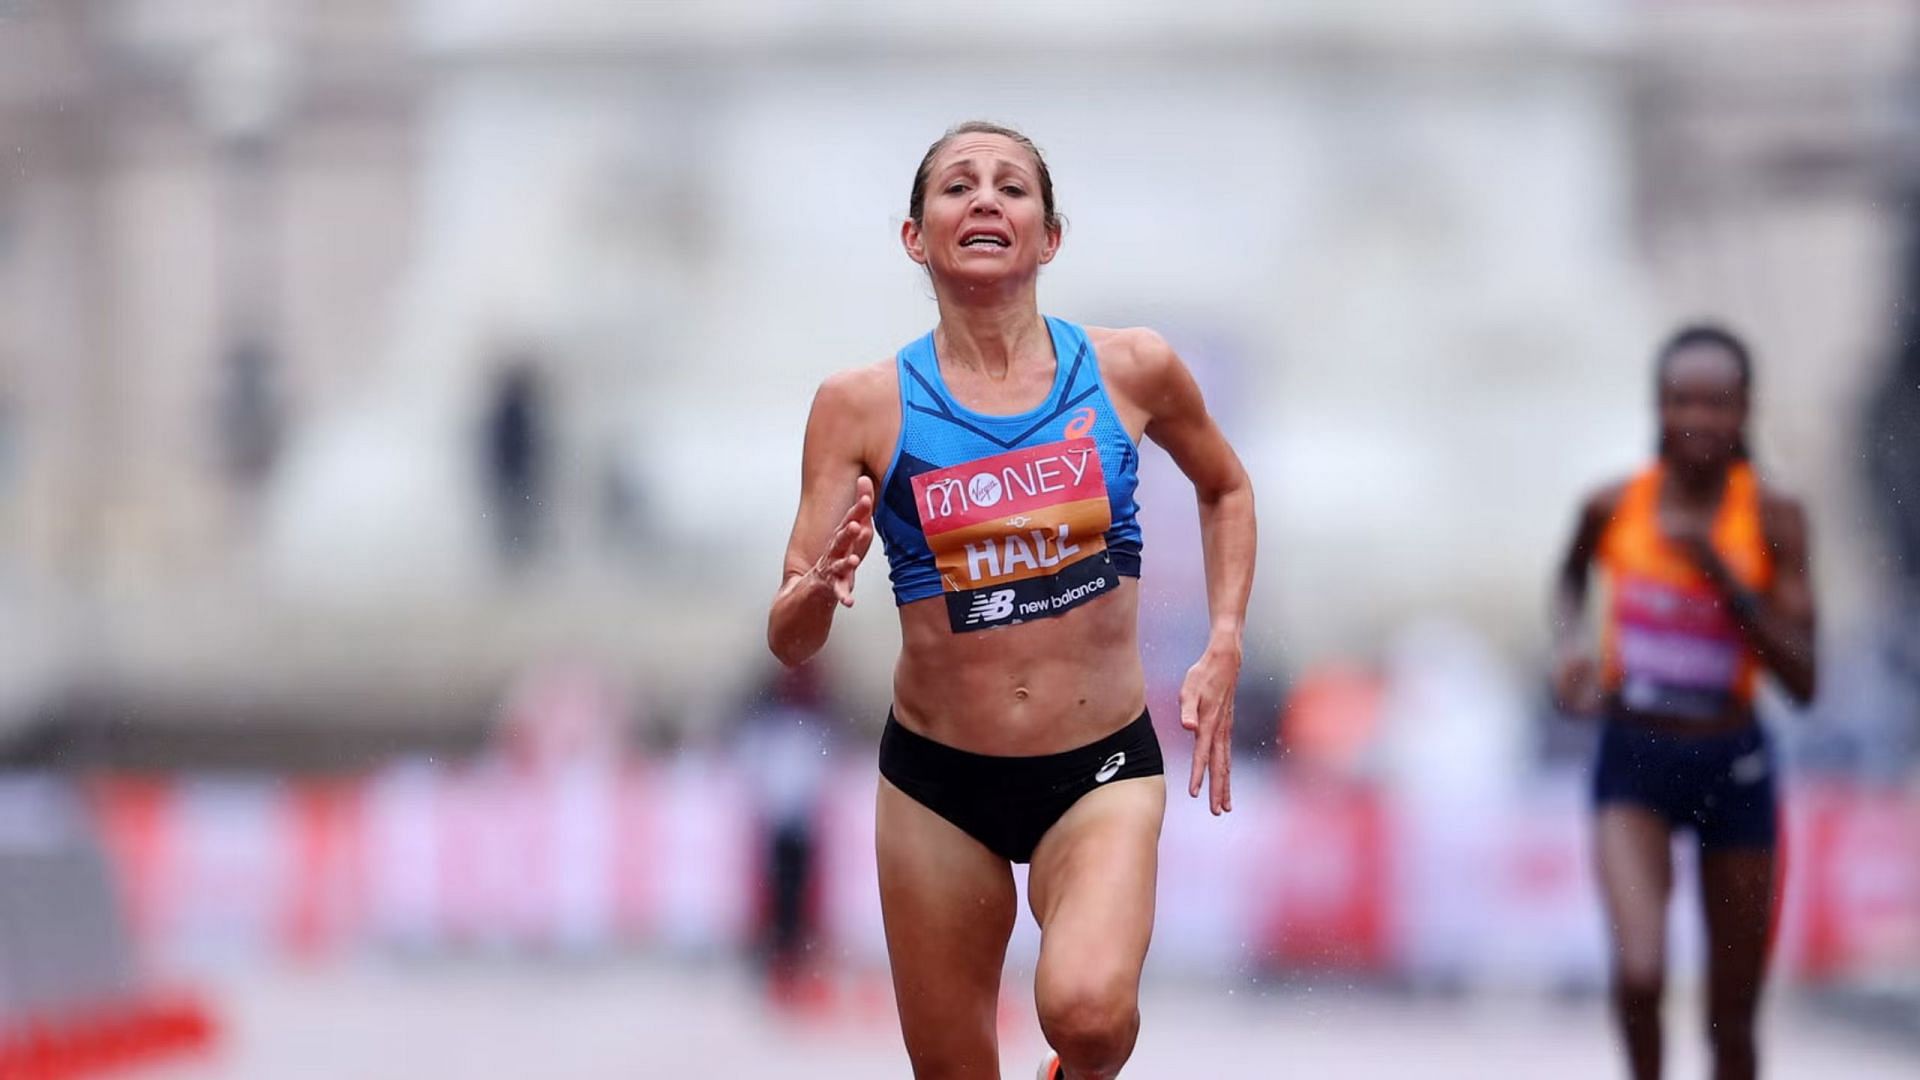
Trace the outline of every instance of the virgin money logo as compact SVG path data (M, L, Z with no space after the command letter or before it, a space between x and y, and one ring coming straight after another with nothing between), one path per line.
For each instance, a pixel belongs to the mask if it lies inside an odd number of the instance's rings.
M923 527L933 532L976 524L990 517L1011 516L1037 508L1103 497L1107 494L1098 451L1092 438L1080 438L1019 450L920 474L912 479Z

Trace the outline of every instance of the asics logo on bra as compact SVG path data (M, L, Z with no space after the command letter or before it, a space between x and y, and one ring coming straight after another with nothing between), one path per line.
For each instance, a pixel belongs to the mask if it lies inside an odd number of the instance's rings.
M978 595L973 599L966 622L970 625L985 622L995 622L1006 618L1013 613L1014 607L1015 590L1004 589Z
M1122 751L1113 754L1105 761L1096 773L1094 778L1096 783L1103 783L1113 778L1124 765L1126 760L1126 754Z
M1064 437L1070 439L1078 438L1087 436L1091 431L1097 415L1094 409L1090 407L1082 407L1067 424L1063 431Z

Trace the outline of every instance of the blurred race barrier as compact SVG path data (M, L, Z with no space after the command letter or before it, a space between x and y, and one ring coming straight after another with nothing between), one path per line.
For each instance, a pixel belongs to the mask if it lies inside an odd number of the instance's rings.
M192 996L155 991L140 975L113 885L113 874L96 841L92 819L70 785L39 776L0 779L0 1079L63 1080L211 1047L215 1033L208 1011Z
M167 971L185 974L233 963L327 958L355 950L591 952L640 947L696 953L733 951L753 940L762 878L754 788L733 760L692 753L674 758L529 770L494 761L449 768L417 762L357 779L291 782L205 777L94 780L89 796L143 956ZM1290 780L1250 765L1236 774L1235 813L1217 820L1174 792L1164 838L1154 970L1201 975L1335 975L1474 987L1596 986L1605 972L1602 928L1588 863L1584 782L1573 772L1543 775L1509 805L1414 805L1365 785ZM1778 952L1781 977L1802 983L1886 980L1920 971L1920 798L1804 782L1788 786L1787 891ZM819 811L820 876L812 892L828 955L844 964L877 965L884 959L871 847L874 771L868 763L838 766ZM1673 952L1677 964L1698 966L1698 904L1683 857ZM1032 943L1024 923L1013 956Z

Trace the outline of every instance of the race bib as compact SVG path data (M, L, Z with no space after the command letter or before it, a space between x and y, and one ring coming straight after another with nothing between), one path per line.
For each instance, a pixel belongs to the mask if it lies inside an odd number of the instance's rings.
M1119 576L1107 555L1105 533L1111 524L1111 511L1096 441L1084 436L1010 452L916 475L911 481L923 532L939 572L953 631L966 632L1058 615L1119 586Z
M1740 676L1744 645L1737 627L1714 593L1703 588L1687 588L1630 576L1619 583L1615 604L1617 644L1621 675L1621 701L1631 708L1677 716L1719 716L1731 701Z

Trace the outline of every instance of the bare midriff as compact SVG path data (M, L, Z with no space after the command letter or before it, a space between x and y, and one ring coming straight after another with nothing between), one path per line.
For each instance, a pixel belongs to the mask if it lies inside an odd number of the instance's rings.
M948 746L977 753L1007 756L1030 756L1067 751L1096 741L1138 717L1145 705L1144 675L1138 648L1138 580L1124 577L1116 590L1061 615L990 630L955 634L950 628L944 597L932 597L899 607L903 644L894 677L894 713L899 722L913 731Z
M1756 713L1750 704L1732 702L1727 709L1712 717L1671 716L1653 712L1629 708L1620 702L1617 694L1610 694L1607 701L1607 715L1617 721L1671 735L1692 736L1715 736L1735 732L1754 725L1757 721Z

